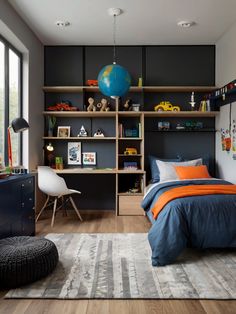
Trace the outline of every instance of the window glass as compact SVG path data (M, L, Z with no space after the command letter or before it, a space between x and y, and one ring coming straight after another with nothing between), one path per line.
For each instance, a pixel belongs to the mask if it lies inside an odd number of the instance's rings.
M0 40L0 156L1 160L4 160L4 141L5 135L4 128L5 130L4 123L4 118L5 114L4 107L4 86L5 68L4 59L5 49L4 45Z
M10 122L14 119L20 116L20 59L18 55L13 51L9 48L9 122ZM20 161L19 159L20 145L20 133L14 133L12 129L11 131L12 153L13 166L15 165L19 165Z

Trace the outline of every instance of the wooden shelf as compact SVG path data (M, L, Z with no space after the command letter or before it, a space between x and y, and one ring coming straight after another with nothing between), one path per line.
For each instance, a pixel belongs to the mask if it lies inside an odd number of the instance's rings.
M144 194L140 192L141 193L134 193L128 192L124 192L122 193L118 193L119 196L143 196Z
M118 140L134 140L138 141L139 139L139 141L143 140L143 138L137 137L119 137Z
M99 87L97 86L84 86L83 89L87 92L99 92ZM143 87L133 86L130 87L128 92L141 92L143 91Z
M146 172L143 170L139 170L141 169L135 170L129 170L119 169L117 172L117 173L122 174L132 174L130 173L134 174L138 173L139 174L143 174Z
M187 129L179 130L174 129L172 130L145 130L145 132L152 132L167 133L173 133L173 132L177 133L186 132L184 133L195 132L216 132L216 130L212 129L207 129L203 130L205 129L185 130Z
M43 137L43 139L48 140L65 140L69 141L74 140L79 141L83 140L98 141L96 140L100 141L104 141L108 140L108 141L112 140L116 140L116 137Z
M82 92L84 88L83 86L43 86L43 90L44 92L61 93L75 93Z
M54 169L55 172L59 174L116 174L117 172L117 170L115 169L92 169L94 170L83 168L66 168L68 169L58 170Z
M218 115L220 111L211 111L207 112L195 111L181 111L177 112L169 111L156 111L124 112L120 112L112 111L104 112L96 111L98 112L76 111L43 111L43 115L47 116L64 117L72 117L76 118L80 117L81 118L85 117L90 118L110 118L114 117L115 119L117 112L119 116L124 117L140 117L143 113L145 117L214 117Z
M106 112L102 111L91 112L85 111L43 111L43 115L49 116L62 117L78 117L99 118L97 117L108 118L114 117L116 116L116 112L114 111L110 111Z
M140 157L143 155L141 154L131 154L133 155L129 154L131 155L123 154L118 154L119 157Z
M99 92L99 87L97 86L43 86L43 90L44 92L59 93L76 93L85 91L88 92ZM143 91L143 87L133 86L131 86L129 90L129 92L141 92Z
M181 111L177 112L169 111L147 111L145 112L144 113L144 117L214 117L218 115L219 113L219 111L211 111L207 112L195 111Z
M131 86L129 90L129 92L178 92L211 92L218 89L216 86L141 86L143 87L135 86ZM97 86L43 86L43 90L44 92L61 93L65 92L76 93L85 91L88 92L99 92L99 87Z
M145 92L182 92L180 93L189 92L211 92L217 89L217 87L215 86L143 86L144 93Z

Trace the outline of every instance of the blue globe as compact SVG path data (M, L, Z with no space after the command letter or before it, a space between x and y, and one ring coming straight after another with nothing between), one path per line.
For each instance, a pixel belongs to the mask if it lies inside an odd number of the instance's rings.
M115 64L111 64L104 67L103 67L98 76L98 85L100 90L104 95L112 97L116 97L123 96L129 89L131 81L131 78L127 70L123 67L119 65Z

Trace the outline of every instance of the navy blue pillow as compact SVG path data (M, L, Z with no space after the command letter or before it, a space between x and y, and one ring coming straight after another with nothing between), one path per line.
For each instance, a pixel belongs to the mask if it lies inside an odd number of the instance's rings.
M152 155L149 155L149 161L151 173L151 183L156 183L160 181L160 172L158 167L156 161L157 160L168 162L178 162L182 161L182 158L180 156L176 156L178 157L174 159L162 159Z

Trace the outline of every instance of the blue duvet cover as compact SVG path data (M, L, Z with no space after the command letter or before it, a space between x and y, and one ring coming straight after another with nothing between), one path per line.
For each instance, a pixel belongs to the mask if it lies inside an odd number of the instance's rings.
M174 261L185 247L204 248L215 248L236 247L236 195L212 195L194 196L175 199L168 203L166 205L159 214L156 221L152 217L151 209L162 193L172 188L189 185L210 184L232 184L226 181L214 179L210 180L203 180L173 181L155 185L146 195L143 200L142 205L152 223L148 236L149 241L152 251L152 266L159 266L169 264Z

